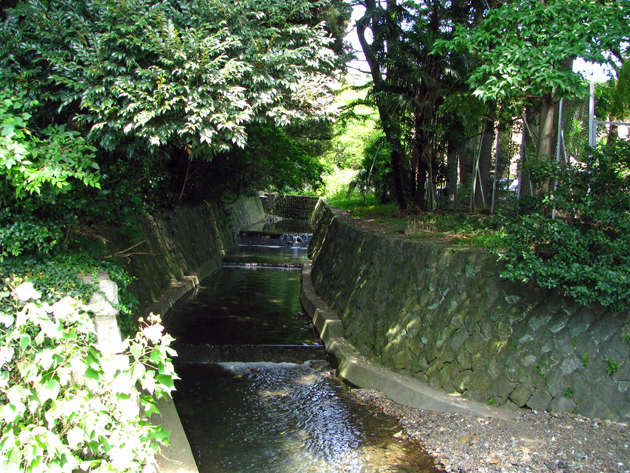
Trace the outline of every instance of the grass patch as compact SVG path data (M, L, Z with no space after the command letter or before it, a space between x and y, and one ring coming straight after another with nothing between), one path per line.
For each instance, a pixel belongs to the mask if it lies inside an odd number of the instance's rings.
M353 217L372 217L379 216L381 217L390 216L398 213L398 207L394 204L382 204L373 196L369 196L364 199L363 197L359 196L360 197L355 197L332 200L326 199L329 204L342 210L346 210L351 212Z
M329 204L342 210L347 211L349 216L365 227L370 227L384 233L400 235L404 234L408 239L441 241L453 244L468 245L490 248L503 246L504 233L497 216L481 214L472 214L462 211L439 211L420 214L409 214L401 213L395 204L381 204L372 196L368 196L365 200L361 197L332 199L327 200Z

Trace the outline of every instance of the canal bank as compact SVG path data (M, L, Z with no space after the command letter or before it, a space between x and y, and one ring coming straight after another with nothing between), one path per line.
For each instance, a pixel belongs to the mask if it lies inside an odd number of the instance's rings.
M263 219L265 214L259 195L247 198L241 199L230 205L208 204L192 208L180 208L149 216L141 220L135 229L136 235L133 240L123 232L113 229L106 234L107 246L111 253L119 255L127 272L133 278L129 289L138 299L145 315L151 312L164 316L181 300L197 287L202 281L221 268L223 255L237 244L238 231ZM199 473L173 399L162 399L158 401L159 414L154 414L150 420L170 432L170 445L163 447L155 459L160 473Z
M628 445L630 441L627 434L627 428L611 423L597 421L573 414L552 415L525 410L514 412L512 419L489 419L470 414L445 413L441 414L405 407L369 390L352 391L363 401L383 409L400 419L401 431L392 432L400 437L406 435L425 444L430 453L436 456L448 471L550 471L569 465L564 471L627 471ZM198 284L217 262L202 259L177 281L168 276L162 285L173 290L162 298L163 304L156 312L161 313ZM186 229L190 222L176 230L182 239L195 232ZM168 472L186 472L183 465L175 461ZM204 210L192 210L185 215L193 220L195 213ZM250 204L257 208L260 201L254 198ZM180 439L187 443L182 429ZM315 244L322 245L321 235ZM172 459L173 455L167 451L165 455ZM168 251L168 243L164 249L155 252ZM123 243L118 250L128 248ZM147 264L138 267L150 268ZM356 258L356 252L349 255Z
M357 226L340 211L321 202L314 213L315 229L309 252L312 263L310 277L315 293L339 318L321 327L351 345L359 357L375 365L414 379L440 391L494 406L523 407L538 411L570 412L588 417L625 422L630 420L630 321L629 312L615 313L598 305L582 306L555 291L541 289L532 284L512 283L500 277L501 263L495 255L478 248L406 239L398 236L378 234Z

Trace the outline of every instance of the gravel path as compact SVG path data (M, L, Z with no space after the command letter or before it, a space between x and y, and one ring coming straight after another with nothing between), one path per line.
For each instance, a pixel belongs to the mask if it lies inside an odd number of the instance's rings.
M541 413L527 410L515 411L513 420L503 420L477 417L469 415L433 413L400 405L390 400L378 391L366 389L357 389L350 392L359 402L380 408L383 412L397 418L406 438L418 440L435 459L439 466L448 472L541 472L556 471L565 473L582 472L586 473L603 472L630 472L630 427L608 421L595 420L572 414Z

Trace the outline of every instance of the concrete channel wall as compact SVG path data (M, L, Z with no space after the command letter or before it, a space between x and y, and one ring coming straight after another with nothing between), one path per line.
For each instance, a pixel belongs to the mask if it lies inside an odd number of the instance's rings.
M379 235L357 227L339 211L320 203L314 214L316 228L309 252L312 260L311 278L315 292L339 317L341 325L330 324L331 331L342 331L344 337L358 354L371 362L439 389L490 405L509 405L539 410L576 412L589 417L630 422L630 317L628 313L614 313L599 305L582 306L552 290L543 290L532 284L517 284L500 278L501 264L495 256L482 249Z
M129 274L134 279L130 289L139 300L146 313L152 312L163 316L167 315L171 308L210 275L221 267L223 255L237 245L238 231L264 218L261 200L258 196L242 199L230 205L219 205L209 204L191 208L183 208L146 217L136 229L136 240L114 229L107 234L108 248L112 254L131 248L139 239L142 243L126 252L137 253L122 259ZM158 403L159 415L154 414L151 421L170 432L170 445L156 455L156 464L160 473L198 473L197 467L176 409L171 399L160 399ZM115 315L109 321L108 336L118 331Z
M310 219L320 199L316 197L274 194L265 194L261 196L265 213L274 215L279 217L293 219L306 220Z
M146 313L152 312L165 316L171 308L175 304L202 281L221 267L223 255L237 245L237 237L240 230L265 218L261 200L257 195L239 200L231 205L207 204L190 208L179 208L173 211L167 211L144 218L135 229L135 240L118 231L111 231L107 236L111 253L121 252L131 247L139 241L143 242L128 252L137 254L121 259L128 273L133 279L129 289L138 299Z

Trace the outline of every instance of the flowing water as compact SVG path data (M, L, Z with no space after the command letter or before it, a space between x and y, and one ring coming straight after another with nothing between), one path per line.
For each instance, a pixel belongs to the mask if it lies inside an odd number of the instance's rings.
M226 266L206 281L165 320L166 329L176 338L181 359L175 363L180 378L174 397L177 408L201 473L229 473L252 472L278 473L293 472L436 472L433 462L416 444L395 437L400 430L396 421L369 407L360 405L348 395L350 388L337 381L316 335L303 315L299 301L300 273L298 268L306 259L306 250L302 248L266 248L242 246L224 258Z

